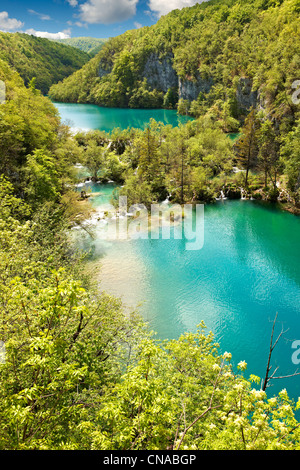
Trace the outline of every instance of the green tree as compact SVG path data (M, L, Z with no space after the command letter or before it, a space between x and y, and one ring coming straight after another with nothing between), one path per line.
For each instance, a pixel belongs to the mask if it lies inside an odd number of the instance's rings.
M83 430L82 438L87 446L95 449L128 450L158 450L218 450L257 450L298 448L299 442L299 423L295 418L292 404L284 389L277 397L267 398L266 393L255 387L260 378L251 375L248 381L243 375L247 365L243 360L238 365L239 375L235 375L230 365L231 357L229 353L220 354L211 334L205 334L205 327L202 323L195 334L186 333L178 339L160 344L150 339L143 340L137 346L135 363L128 367L120 382L113 386L102 402L93 426Z
M95 142L90 142L87 147L84 154L83 159L84 165L87 167L91 174L92 178L96 181L98 180L100 176L104 175L105 156L106 150L104 147L100 146Z
M127 343L134 339L136 333L144 335L133 315L126 319L123 314L120 301L104 294L100 295L89 286L89 292L84 288L81 279L74 277L76 270L68 253L69 248L65 242L65 232L61 217L56 210L48 211L44 205L32 220L20 222L16 217L25 216L26 206L23 201L12 195L12 186L2 178L1 193L4 204L0 209L0 304L1 308L0 337L5 344L5 362L0 365L0 413L2 425L0 432L0 446L1 450L81 448L80 437L77 441L74 436L81 422L86 420L93 421L94 414L100 404L100 398L109 382L117 380L128 356ZM60 232L64 232L64 239L60 237Z
M244 127L242 129L241 135L238 140L236 144L237 154L237 160L246 171L245 176L245 186L248 187L248 181L249 171L257 166L258 144L257 137L258 127L258 123L254 109L251 110L245 121Z
M40 91L45 95L47 94L51 85L62 80L80 68L89 61L90 57L87 53L76 49L72 47L56 43L47 39L37 37L22 33L8 33L0 32L0 59L4 60L18 72L24 81L26 86L36 93Z
M152 197L156 200L161 200L165 199L167 194L166 191L164 169L161 160L159 151L161 144L162 136L160 127L156 122L152 120L150 125L135 139L135 148L138 155L138 167L137 171L139 176L151 187Z
M259 150L258 159L258 164L264 172L265 188L267 188L268 184L268 176L272 183L274 192L277 190L277 180L278 174L280 170L281 163L279 159L279 151L278 138L270 120L265 120L261 125L259 130L258 137Z
M35 206L46 201L58 201L60 194L59 179L55 162L52 158L46 155L43 150L36 150L32 155L28 155L26 164L24 168L25 178L25 193L31 205Z
M166 108L175 109L178 101L178 89L174 87L170 87L172 88L169 88L164 97L164 99L163 106Z
M281 159L285 167L284 173L288 176L288 189L291 191L296 204L299 204L300 198L300 121L298 120L294 128L282 138L281 155Z

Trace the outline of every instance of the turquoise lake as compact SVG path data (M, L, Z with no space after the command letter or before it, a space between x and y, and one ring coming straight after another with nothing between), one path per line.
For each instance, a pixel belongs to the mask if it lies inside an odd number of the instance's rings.
M276 375L292 374L298 367L292 361L292 356L295 351L292 347L293 341L300 340L300 219L273 206L253 201L225 201L205 206L204 229L204 247L198 251L186 251L185 240L154 240L150 238L145 240L102 240L96 235L103 225L94 221L95 240L86 235L80 235L80 246L86 250L91 250L91 266L100 267L99 287L122 298L125 304L133 309L138 305L138 310L161 339L178 337L184 331L194 331L202 319L213 333L222 350L232 353L234 366L243 359L248 363L247 374L254 373L262 378L266 367L273 319L278 312L278 324L274 334L279 333L282 325L287 332L274 351L273 368L280 366ZM114 185L85 184L85 189L92 191L92 204L99 212L108 202ZM282 380L273 380L273 386L267 390L270 395L285 387L292 398L298 399L300 376Z
M247 375L254 374L264 377L268 355L272 323L278 312L278 322L275 332L275 338L282 328L287 331L274 350L272 371L279 366L276 376L295 373L299 366L291 361L295 351L292 347L293 341L300 341L300 219L274 206L258 202L241 200L233 201L225 200L204 207L204 247L197 251L186 251L185 240L154 240L150 238L137 240L102 240L101 235L105 222L94 218L91 222L94 238L79 230L73 232L79 247L90 252L90 264L101 289L121 298L128 310L137 309L160 339L176 338L185 331L194 331L202 319L209 329L213 332L222 352L227 351L232 353L234 368L242 359L248 363ZM130 127L143 128L152 117L167 124L176 125L184 118L178 117L175 111L163 110L137 110L100 108L92 105L56 103L62 118L74 128L112 130L115 126L123 129ZM78 190L84 189L92 192L91 203L98 213L104 210L114 188L114 184L81 184ZM284 387L295 401L300 394L300 376L282 380L274 380L268 391L269 395L276 394Z
M142 129L148 124L152 117L157 121L174 126L192 119L186 116L179 116L175 110L155 109L138 109L108 108L100 107L95 105L87 104L59 103L54 102L61 116L63 122L66 122L71 128L87 130L94 129L103 130L110 133L114 128L126 129L130 127Z

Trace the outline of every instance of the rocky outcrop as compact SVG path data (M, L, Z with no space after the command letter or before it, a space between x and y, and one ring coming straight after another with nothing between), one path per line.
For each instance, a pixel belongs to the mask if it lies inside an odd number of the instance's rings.
M160 90L166 93L169 88L178 88L179 98L185 99L191 101L196 100L200 92L207 93L209 92L213 83L213 79L201 79L200 76L194 80L184 79L179 78L173 67L173 54L169 53L164 58L160 59L157 54L151 53L146 61L142 75L142 77L147 79L147 82L151 88Z
M152 89L156 89L165 93L172 87L178 89L178 98L190 101L196 100L201 92L205 94L209 93L214 83L212 77L203 78L199 75L192 79L188 77L182 78L178 76L176 71L173 67L174 54L168 53L161 57L152 51L147 58L143 67L141 75L142 79L147 78L147 83ZM240 78L237 86L236 97L239 109L243 112L248 112L251 107L256 107L259 103L260 99L257 91L252 91L252 80L249 78ZM103 63L100 62L97 75L101 78L112 72L113 64Z
M178 90L179 98L191 101L196 100L200 92L205 93L209 92L213 84L213 78L203 79L199 76L194 80L183 79L179 78L178 85Z
M160 90L166 93L169 88L176 87L178 86L178 77L176 72L173 68L173 54L167 54L164 58L160 59L157 54L151 53L146 61L142 75L142 77L147 79L147 83L154 89Z
M101 78L111 73L112 69L111 70L107 70L100 64L98 71L98 76Z
M256 107L258 100L258 95L257 91L252 91L252 80L248 78L240 78L239 81L237 88L236 95L237 102L239 107L242 111L249 111L251 107Z
M210 77L205 79L200 77L200 75L193 79L179 77L173 67L173 59L174 57L172 53L167 54L164 58L160 59L158 55L152 52L147 59L143 70L142 77L147 79L147 82L151 88L160 90L166 93L169 88L178 88L178 98L190 101L196 100L200 92L207 94L211 89L213 85L213 79ZM257 91L252 91L252 80L249 78L240 78L237 88L236 94L237 104L242 112L248 112L251 107L256 107L259 100ZM103 73L107 73L104 69Z

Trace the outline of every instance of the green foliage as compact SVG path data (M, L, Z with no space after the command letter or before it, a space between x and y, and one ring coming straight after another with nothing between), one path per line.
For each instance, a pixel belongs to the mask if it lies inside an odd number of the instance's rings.
M247 117L241 134L236 144L237 152L237 157L239 162L246 171L245 178L245 182L246 188L248 185L248 180L249 170L254 168L257 164L258 146L258 128L259 124L256 115L255 110L252 110Z
M164 97L164 101L163 104L164 108L168 108L172 109L176 108L176 106L178 102L178 92L177 88L173 87L170 87Z
M92 426L84 422L80 428L85 445L93 449L130 450L167 450L251 450L284 449L299 448L299 425L294 416L292 403L284 390L276 397L268 399L265 392L252 387L260 378L252 376L247 381L242 375L235 376L230 365L231 354L225 353L221 356L211 334L205 335L205 327L203 323L195 334L186 333L177 340L160 344L150 339L139 342L135 355L135 362L128 367L120 382L110 389L104 398ZM242 372L247 366L242 361L239 366Z
M178 128L163 125L152 120L151 124L143 131L136 131L131 140L131 146L120 156L121 160L127 168L124 173L125 183L119 193L121 195L126 195L131 204L143 202L148 208L153 201L164 201L169 195L171 202L180 203L199 201L210 202L215 199L214 181L222 174L229 175L232 171L234 154L231 141L222 131L219 125L214 123L210 116L206 116Z
M288 187L291 191L294 198L296 204L299 204L300 198L300 179L299 181L300 173L300 121L298 120L294 128L288 133L283 138L283 144L281 148L281 155L282 161L285 166L285 171L287 175L288 179Z
M75 38L58 39L54 41L57 42L61 43L65 45L71 46L87 53L92 57L96 55L101 49L107 40L107 39L94 38L88 37L77 37Z
M107 42L97 57L63 84L55 88L62 98L126 106L153 106L163 102L166 107L174 107L177 90L152 90L139 72L149 53L175 52L175 68L181 76L200 74L204 78L212 74L217 83L208 94L203 93L192 103L180 101L179 106L202 116L177 129L152 121L145 130L114 131L111 135L98 131L72 135L67 127L61 125L55 107L39 91L39 77L30 76L27 89L18 73L0 58L0 79L5 81L7 91L6 102L0 106L0 340L5 342L5 362L0 364L0 450L93 450L97 449L126 450L154 449L171 450L291 450L300 448L300 424L293 414L300 406L290 400L285 390L272 397L259 389L260 379L254 376L245 377L246 363L242 361L233 369L229 352L222 353L202 322L195 333L186 333L176 340L159 342L135 314L125 316L120 301L99 291L85 271L85 266L70 239L70 227L81 223L91 209L72 189L75 179L74 163L83 163L94 178L109 179L124 183L113 196L127 195L129 204L142 203L148 206L169 196L172 202L212 201L224 186L237 190L245 183L243 172L233 174L233 165L237 163L246 169L248 189L261 187L260 179L267 175L275 190L283 164L288 188L297 204L299 200L299 157L300 127L297 113L286 97L285 91L292 78L297 58L289 66L287 61L295 45L286 32L295 32L294 16L300 12L294 0L278 2L257 0L253 3L214 0L182 11L173 11L152 27L126 33ZM251 112L242 127L238 141L232 142L225 132L236 130L239 112L235 98L240 73L254 74L253 64L262 59L262 49L269 69L260 68L255 72L258 88L265 79L264 92L273 111L274 121L266 114ZM0 41L25 39L42 48L44 41L34 38L1 34ZM22 54L33 60L35 54L23 46ZM106 76L99 77L99 59ZM261 50L255 42L260 31ZM65 83L74 84L69 95ZM275 57L284 59L275 66ZM216 56L219 65L211 66ZM251 167L259 173L252 176Z
M236 0L212 0L197 4L190 8L175 10L164 16L154 26L129 31L118 37L109 39L94 59L87 64L78 72L51 88L50 94L53 99L70 102L87 102L105 106L116 106L149 107L152 102L151 91L158 99L158 94L164 92L164 98L157 101L159 106L172 107L178 102L180 112L184 114L189 111L197 117L204 114L213 106L215 115L223 121L223 127L226 132L235 132L238 127L237 121L243 120L250 106L245 106L240 99L242 88L242 81L246 76L250 81L253 91L259 91L260 99L264 106L277 117L288 116L293 120L293 114L298 111L291 101L291 84L298 79L299 61L299 12L297 0L285 0L280 2L253 0L247 3ZM143 81L147 59L155 57L159 62L168 56L172 58L172 67L180 79L190 84L206 85L192 104L187 100L180 89L177 98L177 90L162 90L164 80L148 89Z
M36 150L32 155L28 155L26 165L24 166L25 180L25 193L29 202L33 207L47 201L57 201L60 195L59 180L54 161L52 158L44 154L42 150Z
M1 307L0 336L5 345L5 363L0 365L1 398L0 413L2 425L0 433L0 449L53 449L67 446L73 439L72 429L80 424L83 415L86 419L85 409L91 409L90 420L99 405L99 398L108 384L119 376L125 350L125 341L133 337L138 323L123 316L120 302L104 294L100 296L83 288L82 281L73 277L77 270L69 256L66 264L67 247L62 217L57 215L53 206L50 212L44 206L34 218L25 222L20 222L13 217L24 208L24 203L11 195L12 186L3 179L1 189L5 204L0 216L1 233L0 240L0 303Z
M80 160L82 150L65 126L61 125L57 110L48 98L42 96L40 92L34 87L34 80L27 89L20 76L4 62L0 60L0 79L4 81L6 86L6 102L0 105L0 173L7 176L10 180L18 194L22 196L34 208L46 201L59 201L60 196L73 179L73 165Z
M159 108L162 106L164 97L163 92L159 92L158 90L153 90L147 85L147 81L145 78L142 82L137 82L137 88L133 91L129 100L128 105L131 108Z
M45 98L34 88L32 83L29 89L25 87L23 82L18 74L11 69L6 63L0 60L0 79L4 81L6 86L6 102L0 105L0 132L1 136L0 145L0 173L11 174L19 170L22 165L26 163L26 156L32 152L37 148L47 148L49 152L54 149L57 142L57 132L59 125L59 120L57 110L47 98Z
M47 94L51 85L62 80L83 66L91 58L87 53L71 47L41 38L20 33L6 33L0 32L0 59L5 61L18 72L27 86L34 77L35 81L35 87L44 94Z
M4 222L12 218L20 218L29 216L31 213L30 207L21 200L14 196L14 188L12 184L2 175L0 177L0 201L1 199L0 212L1 218Z
M204 324L200 324L196 333L186 333L177 340L158 342L148 332L137 317L126 318L123 314L120 302L105 294L98 295L92 287L84 288L78 277L79 270L68 260L63 269L66 248L62 239L51 243L59 228L63 231L61 215L55 220L55 211L40 210L36 218L22 223L15 217L25 203L12 195L12 186L2 178L1 193L6 208L0 215L0 302L2 314L0 320L0 339L5 342L5 363L0 365L0 414L1 418L0 445L1 450L90 450L188 449L192 450L231 449L236 450L299 449L299 425L294 415L295 407L284 390L276 397L269 398L256 386L260 381L258 377L243 378L246 365L242 360L238 366L240 374L236 375L231 366L231 354L226 352L221 355L211 333L206 334Z
M98 180L102 172L102 176L103 176L103 172L104 158L105 148L98 146L96 143L92 142L91 143L87 148L85 152L84 161L85 166L90 170L92 177L96 180Z

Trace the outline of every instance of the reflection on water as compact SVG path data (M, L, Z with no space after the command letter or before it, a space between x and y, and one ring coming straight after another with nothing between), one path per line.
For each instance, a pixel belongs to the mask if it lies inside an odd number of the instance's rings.
M173 338L188 330L193 331L202 319L215 335L223 350L232 352L235 365L241 360L248 362L248 372L263 376L266 364L272 323L277 311L279 322L283 322L285 329L290 329L274 353L274 366L280 365L279 374L294 373L297 366L292 363L292 341L300 339L300 272L299 253L300 220L296 217L263 204L249 201L226 201L205 207L205 240L203 250L186 252L184 240L151 240L107 241L85 238L86 247L93 247L93 263L100 263L102 267L99 276L99 283L102 288L116 295L121 295L126 304L133 307L144 301L139 310L161 338ZM282 383L275 381L270 393L276 393L284 386L295 399L298 395L300 376ZM103 202L107 202L112 188L98 187L93 189L102 192L102 196L94 199L93 204L99 208Z
M193 118L186 116L179 116L175 110L157 109L139 109L117 108L105 108L90 104L64 103L53 102L59 112L63 122L65 122L72 128L77 131L84 130L98 129L103 131L110 132L117 128L123 129L134 128L143 129L149 122L151 118L166 125L178 126L179 123L184 123Z

